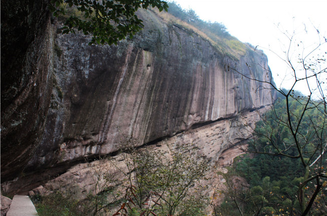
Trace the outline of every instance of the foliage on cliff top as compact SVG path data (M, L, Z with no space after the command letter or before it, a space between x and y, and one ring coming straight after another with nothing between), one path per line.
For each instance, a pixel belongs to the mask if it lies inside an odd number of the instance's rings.
M175 25L186 29L197 34L209 42L220 52L238 58L246 53L246 46L234 37L229 34L226 28L223 24L216 22L206 22L198 18L193 10L184 11L180 6L173 2L169 3L159 0L145 0L147 1L134 0L102 1L92 1L84 0L77 2L70 0L51 0L50 9L56 17L64 18L64 25L62 33L75 33L76 30L81 31L86 35L92 34L92 38L91 43L106 44L115 44L119 41L128 37L132 37L144 27L143 22L135 13L139 8L148 9L150 6L166 23Z
M187 11L183 9L179 5L174 2L170 2L168 5L168 12L159 12L158 10L154 10L166 23L174 25L183 28L192 32L198 35L204 39L208 41L220 52L238 58L243 55L245 55L247 49L245 44L244 44L234 37L229 34L226 27L222 24L217 22L207 22L200 19L192 9Z
M157 0L118 0L114 1L106 0L100 1L82 0L78 1L72 0L51 0L49 7L54 16L65 15L68 9L74 8L78 13L69 14L68 18L64 21L63 33L74 33L76 29L82 30L85 35L89 34L93 35L91 43L95 43L102 44L106 43L111 44L116 43L129 35L131 37L143 28L142 20L135 15L136 11L140 8L146 9L150 7L158 8L159 11L166 10L169 8L165 1Z

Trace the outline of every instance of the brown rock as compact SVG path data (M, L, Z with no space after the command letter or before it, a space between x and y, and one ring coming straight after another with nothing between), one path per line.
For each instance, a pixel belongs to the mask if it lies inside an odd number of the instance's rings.
M167 138L183 145L196 144L200 152L216 162L222 151L249 137L250 133L243 130L242 121L250 121L251 112L266 106L272 102L272 93L267 84L259 83L246 79L231 69L232 68L247 76L271 82L271 75L265 54L247 49L244 54L235 56L230 53L222 52L201 36L186 29L179 28L166 22L152 11L143 11L139 14L144 20L144 30L133 39L120 42L117 46L89 46L90 37L79 34L60 35L54 33L58 25L51 25L49 17L45 15L41 33L35 28L36 37L26 44L30 49L23 50L18 57L28 59L16 67L17 79L12 79L8 68L5 89L2 94L5 101L2 111L2 147L1 164L2 180L7 182L6 191L10 193L28 191L63 173L76 164L95 159L118 151L130 144L139 146L158 142ZM35 8L42 6L43 0L35 1ZM29 23L25 23L27 36L31 33L27 29ZM9 2L4 8L10 8ZM28 10L21 4L22 10ZM12 95L13 88L16 93ZM252 127L255 122L251 120Z
M222 167L230 165L235 157L243 153L241 146L246 144L246 140L252 137L252 128L254 124L260 117L259 112L248 112L230 119L221 120L177 134L174 136L157 142L156 145L148 146L148 150L155 151L159 150L169 152L168 148L177 151L182 145L184 150L188 149L190 153L203 156L208 158L210 162L209 167L210 168L206 176L206 180L201 180L200 184L205 188L201 193L206 195L215 204L221 203L224 197L221 191L225 189L224 180L218 173L218 171L228 171ZM98 194L107 188L112 187L123 196L127 185L123 184L126 177L123 173L128 173L127 164L130 159L130 154L123 153L115 156L89 163L83 163L76 165L60 176L33 190L35 194L47 195L55 191L60 191L64 194L73 194L75 199L82 200L86 198L89 194ZM208 207L208 211L213 210ZM108 198L110 201L110 194Z

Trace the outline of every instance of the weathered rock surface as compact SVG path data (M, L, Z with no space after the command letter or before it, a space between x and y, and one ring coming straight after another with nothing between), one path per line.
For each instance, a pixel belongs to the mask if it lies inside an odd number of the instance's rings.
M1 25L2 36L1 41L1 177L2 181L15 178L21 173L33 154L35 149L39 145L43 132L45 123L48 113L52 89L53 58L53 45L54 39L53 28L49 28L50 24L49 12L47 9L47 0L24 0L20 1L6 1L2 2L1 7L2 16Z
M33 32L37 35L18 58L26 59L16 69L17 77L9 80L10 68L6 69L6 77L10 82L3 87L4 102L2 112L2 179L6 181L14 179L3 186L7 193L25 191L42 184L78 163L116 152L131 143L138 146L159 142L167 138L182 143L196 143L203 154L217 161L223 150L250 136L243 134L241 125L235 121L246 113L269 105L272 100L269 85L247 79L239 74L270 82L271 78L266 56L260 51L255 52L247 49L246 54L237 58L220 52L207 40L195 33L165 22L152 11L144 11L139 14L144 19L145 29L133 39L120 42L117 46L108 46L88 45L90 38L79 34L73 35L54 34L58 25L51 24L47 18L44 22L43 33ZM35 5L40 6L43 1L35 1Z
M201 180L200 184L207 189L201 193L205 193L213 205L218 204L222 201L223 195L219 192L224 186L224 179L217 172L222 171L222 167L227 164L223 163L221 156L225 149L232 149L246 142L246 140L252 136L252 131L253 127L260 117L259 112L247 112L242 115L233 117L229 119L218 121L199 128L194 128L157 142L156 145L148 146L149 150L154 152L159 150L167 152L172 150L177 151L183 146L183 151L188 151L198 155L207 156L210 162L209 166L210 168L206 176L207 180ZM80 200L86 199L89 194L99 194L108 188L115 188L116 191L121 191L121 196L124 196L127 185L123 185L126 177L123 173L128 173L127 166L132 155L126 153L122 153L102 160L98 160L88 163L82 163L75 166L65 173L56 178L29 192L31 196L36 194L47 195L55 191L59 191L63 194L66 194ZM225 151L224 154L229 151ZM110 201L110 195L108 197Z
M1 201L0 206L1 204L0 208L1 206L1 216L5 216L6 214L9 210L12 200L10 198L6 197L1 194Z

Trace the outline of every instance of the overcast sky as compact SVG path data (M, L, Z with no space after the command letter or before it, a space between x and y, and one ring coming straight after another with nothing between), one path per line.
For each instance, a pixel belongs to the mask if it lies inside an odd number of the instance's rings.
M225 25L230 34L236 37L243 42L247 42L255 46L259 45L259 49L261 49L267 54L270 67L274 75L275 80L279 85L282 80L278 80L287 69L278 59L275 55L268 51L269 48L281 55L282 51L285 51L285 46L288 42L281 32L286 31L290 33L296 30L298 39L303 40L306 47L310 47L318 38L315 28L319 29L321 39L323 36L327 37L327 0L273 0L261 0L253 1L249 0L245 1L237 0L174 0L185 9L193 9L202 20L211 21L216 21ZM304 34L306 29L311 36ZM327 47L322 47L327 51Z

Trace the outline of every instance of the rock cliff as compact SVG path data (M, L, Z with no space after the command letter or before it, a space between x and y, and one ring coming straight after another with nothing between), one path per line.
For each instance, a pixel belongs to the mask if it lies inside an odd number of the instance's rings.
M53 58L54 28L51 28L50 12L47 9L47 0L25 0L21 1L8 1L2 2L1 9L2 18L1 29L2 33L1 44L1 175L2 182L6 180L18 177L33 154L35 149L39 145L44 129L44 125L48 115L52 89Z
M17 47L18 53L10 57L9 48L2 53L5 57L3 61L2 92L2 129L1 163L2 181L9 181L2 188L8 193L22 192L41 185L79 163L97 159L101 156L113 154L131 144L138 146L159 143L166 139L172 140L177 139L183 144L196 143L203 153L215 162L224 150L251 136L250 130L237 123L240 118L249 118L252 126L259 117L253 112L272 103L272 93L269 85L244 78L241 74L252 78L271 82L271 76L266 57L261 51L256 51L246 46L241 54L220 50L210 41L191 29L167 21L154 11L140 11L139 15L144 21L145 29L132 39L125 40L114 46L88 45L90 37L79 34L60 35L60 24L51 21L47 13L41 20L35 15L47 11L42 6L43 1L28 1L31 6L24 12L31 14L28 21L21 23L28 29L24 39L18 38L14 40L23 41L24 47ZM2 22L9 25L15 15ZM6 3L2 8L11 6ZM7 32L14 31L8 27ZM35 28L27 28L33 24ZM8 37L6 43L11 43Z

